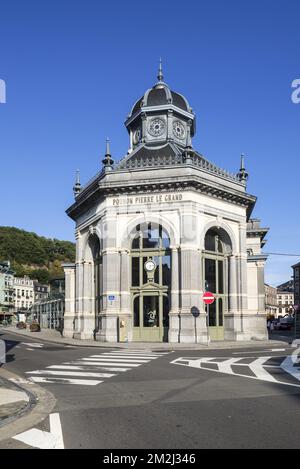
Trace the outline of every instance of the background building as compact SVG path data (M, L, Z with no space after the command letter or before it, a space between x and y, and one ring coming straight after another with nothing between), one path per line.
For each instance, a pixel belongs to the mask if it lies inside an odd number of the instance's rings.
M289 292L294 293L294 280L292 279L282 284L277 286L277 290L281 292Z
M294 313L294 307L293 309L294 303L294 294L290 292L282 291L278 291L277 289L277 316L283 316L287 314L291 314L290 315Z
M268 318L268 316L272 316L277 317L277 311L278 307L277 302L277 288L271 286L267 284L265 284L265 307L267 315Z
M34 280L30 279L27 275L23 277L14 277L14 284L15 302L14 300L15 311L28 310L34 303L35 299L34 284Z
M293 270L294 286L294 299L295 305L300 305L300 262L292 266Z
M41 300L46 300L49 298L50 290L50 286L46 284L42 284L37 281L34 280L34 302L43 301Z
M10 261L4 261L0 263L0 321L6 320L10 321L13 315L14 311L14 271L10 267Z

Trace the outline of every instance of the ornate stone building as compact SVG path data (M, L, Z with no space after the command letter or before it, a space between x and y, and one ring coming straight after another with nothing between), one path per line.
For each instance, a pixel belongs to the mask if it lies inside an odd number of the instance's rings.
M261 251L267 230L259 227L259 220L250 218L257 198L246 192L247 175L243 159L238 174L231 174L210 162L193 147L192 140L196 130L195 115L185 97L174 91L164 82L160 65L157 83L144 94L133 106L125 124L129 134L129 149L126 156L116 163L112 159L108 141L102 170L82 188L78 177L74 187L75 201L66 212L76 223L76 239L77 251L75 264L65 264L66 296L63 334L68 337L112 342L134 341L205 342L211 340L237 340L262 339L267 338L264 297L264 265L266 257ZM206 312L202 297L204 290L214 293L215 301Z

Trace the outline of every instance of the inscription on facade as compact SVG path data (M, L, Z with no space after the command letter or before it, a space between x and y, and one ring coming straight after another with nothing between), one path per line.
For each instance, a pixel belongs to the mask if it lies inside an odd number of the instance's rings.
M183 198L183 194L179 193L168 193L164 194L146 195L141 195L125 197L121 197L113 198L112 203L113 206L129 205L144 204L149 204L169 202L180 202Z

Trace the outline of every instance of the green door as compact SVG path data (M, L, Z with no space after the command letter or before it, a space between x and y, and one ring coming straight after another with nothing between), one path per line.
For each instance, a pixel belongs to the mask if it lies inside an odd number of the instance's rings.
M219 257L207 257L205 259L205 290L213 293L215 297L214 303L206 306L208 315L208 321L209 333L211 340L215 341L220 340L224 340L224 312L226 309L226 299L224 284L225 263L223 258Z
M207 305L208 318L209 330L210 339L213 341L224 340L224 336L223 315L223 298L217 297L214 303Z
M152 342L162 342L167 340L168 328L168 316L169 310L168 303L168 296L158 291L145 291L133 296L133 341Z

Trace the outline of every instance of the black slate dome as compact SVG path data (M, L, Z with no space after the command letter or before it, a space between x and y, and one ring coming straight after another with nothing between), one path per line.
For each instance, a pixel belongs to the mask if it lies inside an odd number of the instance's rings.
M137 101L132 108L130 113L130 117L137 113L140 109L146 107L150 107L170 105L170 104L184 111L191 113L192 110L188 102L184 96L176 92L172 91L169 87L163 80L161 65L161 62L160 65L159 72L157 77L159 81L151 88L146 91L144 95Z
M140 98L134 105L131 111L130 116L134 115L136 113L143 107L161 106L171 104L186 112L192 112L188 102L185 97L178 93L171 90L166 84L161 82L156 84L153 88L147 90L143 97Z

